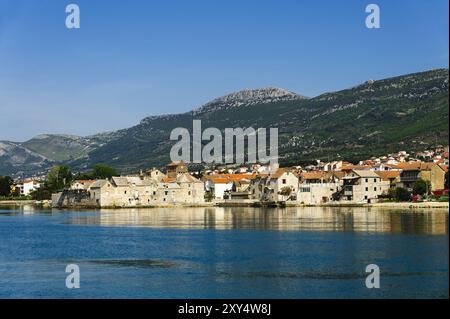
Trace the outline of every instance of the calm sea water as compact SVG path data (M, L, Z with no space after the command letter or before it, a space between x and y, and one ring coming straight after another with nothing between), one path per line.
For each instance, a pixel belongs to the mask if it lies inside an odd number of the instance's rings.
M25 206L12 208L0 206L0 298L449 298L449 257L448 210L406 211L359 208L288 208L284 209L220 208L138 209L90 211L43 210ZM381 269L381 289L367 289L365 285L365 266L376 263ZM67 289L65 267L73 262L81 268L81 289Z

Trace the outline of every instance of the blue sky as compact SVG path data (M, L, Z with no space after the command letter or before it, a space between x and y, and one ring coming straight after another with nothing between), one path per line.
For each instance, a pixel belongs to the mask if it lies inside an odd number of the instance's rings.
M85 135L128 127L136 124L145 116L189 111L216 97L245 88L277 86L308 96L346 88L370 79L377 79L435 68L448 67L448 22L448 0L345 1L245 0L110 1L102 0L0 0L0 140L24 141L39 133L61 133ZM65 27L65 7L70 3L78 3L81 13L81 29L69 30ZM370 3L379 4L381 11L381 29L366 29L365 24L365 6Z

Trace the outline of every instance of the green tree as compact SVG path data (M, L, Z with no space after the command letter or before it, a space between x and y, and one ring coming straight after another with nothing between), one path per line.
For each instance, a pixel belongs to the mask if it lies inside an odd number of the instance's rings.
M410 201L411 197L411 194L407 189L399 187L395 189L395 191L394 195L396 200L399 201Z
M11 187L13 184L13 179L12 181L11 177L7 176L4 177L0 176L0 196L7 197L11 195Z
M94 179L103 179L110 178L114 176L118 176L119 175L117 171L113 168L105 164L96 164L93 166L92 177Z
M205 192L205 193L204 197L206 202L210 202L212 201L214 196L212 192Z
M93 172L86 172L82 173L78 173L74 178L74 180L89 180L94 179L92 173Z
M38 201L45 200L49 200L51 199L52 191L48 189L49 188L45 185L41 187L34 190L35 191L30 192L30 195L33 200L40 200Z
M421 179L413 183L413 194L416 195L423 195L429 193L431 186L430 188L430 183Z
M54 192L66 188L70 187L73 180L73 176L70 167L65 165L63 166L55 166L51 168L47 176L45 183L45 188L49 190L50 192Z

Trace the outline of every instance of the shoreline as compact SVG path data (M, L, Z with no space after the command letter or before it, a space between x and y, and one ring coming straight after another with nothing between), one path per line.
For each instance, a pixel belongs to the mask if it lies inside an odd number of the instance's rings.
M357 207L380 208L393 208L406 209L425 208L440 209L445 208L449 209L449 202L387 202L385 203L365 203L357 204L359 203L351 204L347 203L345 204L341 204L335 203L331 204L311 205L302 205L308 207Z
M73 208L78 209L82 208L87 209L115 209L138 208L172 208L213 207L255 207L255 203L234 201L224 202L213 202L198 204L174 204L162 205L140 206L110 207L103 207L78 205L59 207L52 207L51 202L45 201L23 200L1 200L0 205L7 205L18 206L29 205L62 209L69 209ZM392 202L370 203L334 203L307 205L293 202L293 203L287 202L284 206L279 206L280 208L287 207L339 207L346 208L356 207L379 208L415 209L417 208L421 209L425 208L432 209L449 209L449 202ZM266 206L262 205L256 207L268 207Z

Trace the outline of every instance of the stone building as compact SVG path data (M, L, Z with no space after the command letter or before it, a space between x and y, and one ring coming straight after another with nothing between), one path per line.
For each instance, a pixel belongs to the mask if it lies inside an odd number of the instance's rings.
M328 171L322 171L302 172L300 175L300 182L297 197L298 202L306 205L323 204L338 199L337 195L342 188L344 172L331 171L327 170Z
M343 193L341 199L358 203L365 203L376 202L385 189L389 188L389 181L383 181L378 174L373 171L367 170L352 170L343 177Z
M122 177L113 177L109 180L99 180L90 186L91 199L95 204L96 206L105 207L124 207L145 206L149 206L157 202L157 194L158 182L151 178L142 178L134 176L126 176Z
M157 201L161 204L201 204L205 202L205 196L204 183L190 175L189 173L182 173L174 177L166 177L159 182L157 193Z
M298 178L295 174L284 168L278 168L274 173L266 174L259 174L253 179L250 187L251 197L263 202L274 202L291 201L296 200L299 182Z
M170 171L170 177L155 169L146 172L146 174L123 176L106 179L98 180L90 184L89 189L81 189L81 186L76 189L64 191L53 195L52 202L54 206L85 206L108 207L146 207L166 205L192 205L203 204L205 201L204 196L205 194L203 182L195 178L185 171L185 165L171 165L172 163L168 165L168 171Z
M397 167L402 170L400 174L399 180L396 187L401 187L409 189L412 189L414 183L420 179L426 181L430 183L431 187L430 191L443 190L445 187L445 169L441 166L435 163L419 162L400 163Z
M167 168L167 174L166 174L168 178L176 178L179 174L183 174L188 172L187 166L184 162L180 161L175 161L177 162L171 162L171 163L167 165L166 170Z

